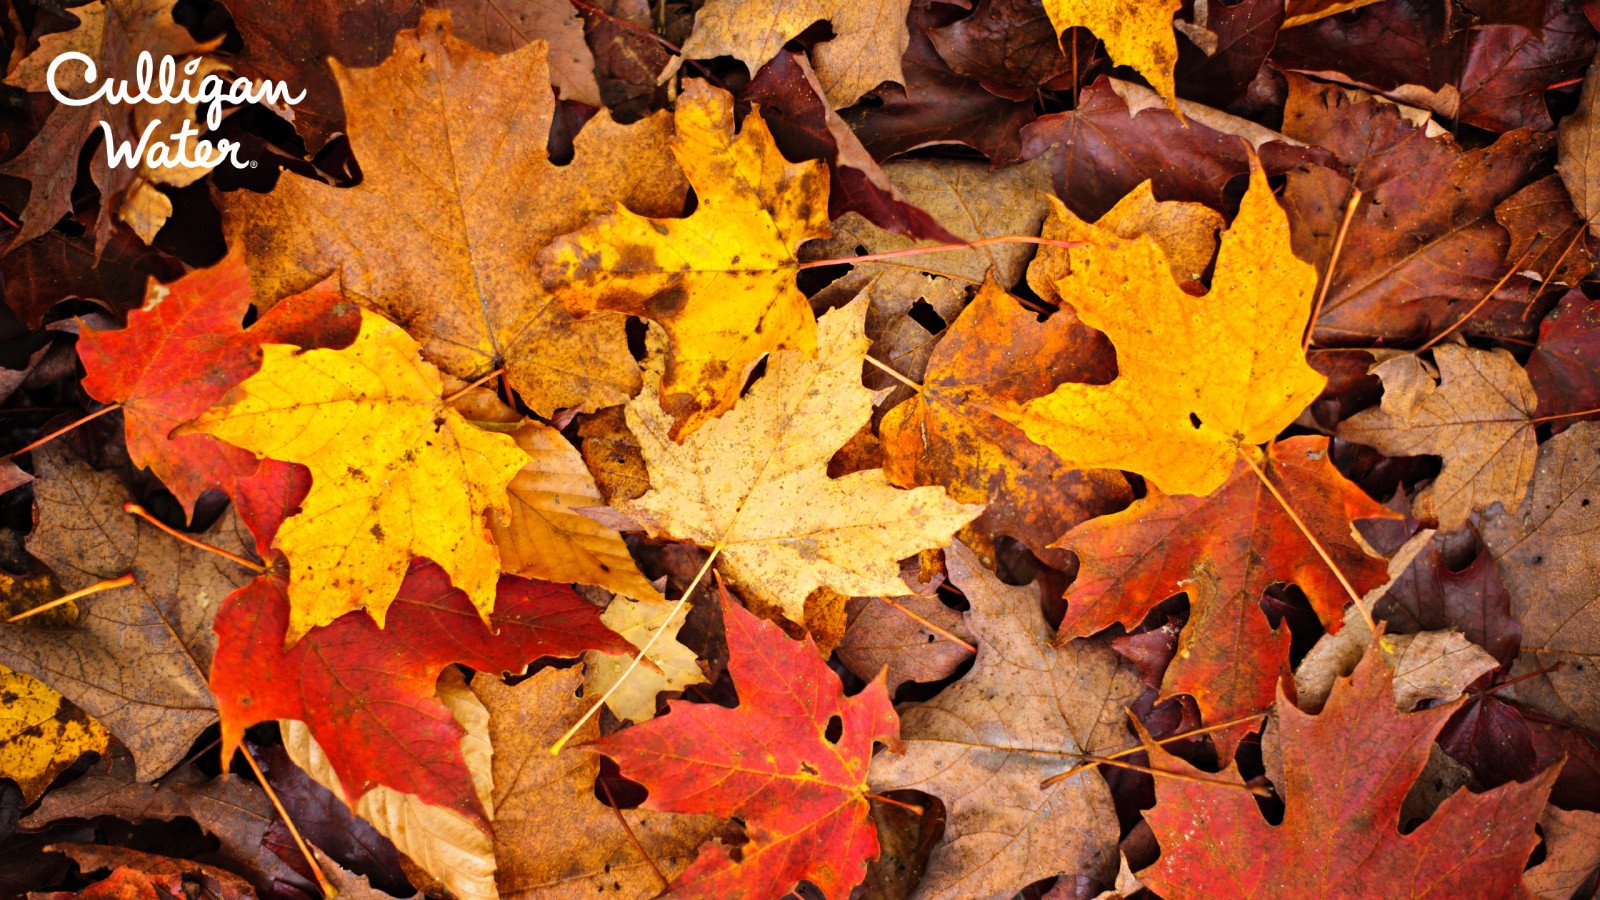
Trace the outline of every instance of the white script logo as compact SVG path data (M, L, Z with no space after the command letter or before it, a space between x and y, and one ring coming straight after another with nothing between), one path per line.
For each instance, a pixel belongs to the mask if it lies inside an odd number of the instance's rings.
M54 57L46 72L48 91L57 101L70 106L83 106L103 101L108 104L192 104L205 107L205 121L209 131L220 126L224 104L262 103L279 107L296 105L305 98L305 91L290 97L286 83L266 81L258 85L243 77L230 81L216 74L208 74L195 85L192 77L198 73L201 58L190 59L181 68L172 56L163 56L158 68L149 51L140 52L132 81L107 78L88 98L69 97L57 85L58 69L70 62L83 66L81 82L93 86L99 77L94 59L74 50ZM185 118L179 129L164 140L152 140L162 121L154 118L145 127L136 145L132 139L118 142L108 121L98 122L104 134L108 162L111 167L144 165L150 168L213 168L226 159L235 168L248 168L255 163L238 159L239 143L225 139L214 142L200 139L194 122Z

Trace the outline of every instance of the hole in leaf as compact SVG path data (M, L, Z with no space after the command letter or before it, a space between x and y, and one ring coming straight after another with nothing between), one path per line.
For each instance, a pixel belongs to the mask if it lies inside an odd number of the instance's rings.
M827 741L832 744L837 744L842 735L842 720L840 716L834 714L829 720L824 732L824 736Z

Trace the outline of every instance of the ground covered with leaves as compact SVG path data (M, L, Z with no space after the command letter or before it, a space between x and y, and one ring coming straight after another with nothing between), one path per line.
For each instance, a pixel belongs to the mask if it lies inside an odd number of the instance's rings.
M0 588L0 895L118 898L648 898L1594 897L1600 870L1600 419L1600 66L1600 3L1571 0L657 0L91 0L14 0L0 20L6 74L0 134ZM75 51L104 78L132 78L143 51L191 64L183 77L283 81L300 102L232 105L213 123L195 103L64 105L48 92L52 60ZM106 144L138 139L156 117L236 142L247 165L112 165ZM75 98L94 90L80 66L57 78Z

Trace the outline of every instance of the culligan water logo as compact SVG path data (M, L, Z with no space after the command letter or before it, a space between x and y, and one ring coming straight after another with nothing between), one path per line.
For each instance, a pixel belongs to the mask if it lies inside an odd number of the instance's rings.
M158 65L148 51L139 53L133 80L106 79L87 97L70 97L58 85L58 74L64 65L82 66L80 83L93 87L99 79L95 61L84 53L64 52L53 59L46 72L48 92L58 101L69 106L86 106L100 101L110 105L193 103L198 111L203 108L207 131L219 127L225 104L261 103L277 107L291 107L305 98L305 90L291 96L285 82L254 82L245 78L226 79L213 73L197 80L201 58L192 58L181 66L173 56L164 56ZM202 139L194 121L185 117L176 131L167 130L162 137L162 119L151 119L137 139L118 140L109 121L102 120L98 123L103 132L108 162L112 168L144 165L151 168L214 167L227 160L234 168L249 168L256 163L238 159L239 143L225 139L214 142Z

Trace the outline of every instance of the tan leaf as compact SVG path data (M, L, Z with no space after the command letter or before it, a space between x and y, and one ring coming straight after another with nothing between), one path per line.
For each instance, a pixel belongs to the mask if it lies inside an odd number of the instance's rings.
M1445 343L1433 349L1439 375L1436 382L1415 354L1397 355L1372 367L1385 384L1381 407L1361 412L1339 425L1339 438L1370 445L1389 456L1438 455L1445 460L1440 475L1414 500L1416 518L1449 532L1464 526L1472 512L1498 502L1515 509L1525 496L1537 453L1536 435L1530 420L1538 401L1526 372L1505 349L1479 350Z
M492 838L470 820L450 810L422 803L418 798L378 784L366 792L350 809L368 822L414 864L461 900L496 900L495 887L496 859ZM467 732L460 745L479 797L492 819L495 815L489 713L453 666L442 672L437 690L441 700ZM348 799L326 755L303 722L280 722L285 749L293 762L348 805Z
M1540 900L1570 900L1600 865L1600 814L1581 810L1567 811L1551 805L1547 808L1539 821L1545 844L1545 859L1524 874L1523 884L1532 895Z
M900 730L907 747L905 754L883 753L874 758L868 779L875 790L912 789L932 794L944 803L948 817L943 840L934 850L917 896L931 898L1007 896L1032 882L1059 874L1109 883L1116 876L1118 831L1109 788L1098 773L1091 771L1041 790L1039 782L1064 770L1071 761L1055 754L1098 754L1127 744L1124 709L1142 690L1138 673L1107 647L1081 639L1056 648L1043 613L1040 586L1006 586L959 542L945 552L950 577L971 604L965 620L980 648L970 673L929 701L904 711ZM1048 755L1028 751L1048 748Z
M422 342L429 359L451 374L471 379L504 363L510 383L529 406L542 415L561 407L595 408L621 403L638 388L637 367L627 352L621 316L597 315L577 322L541 288L533 258L544 244L620 203L654 216L680 213L686 184L666 147L672 121L663 113L620 127L603 111L580 131L572 164L558 167L547 159L547 137L554 110L545 43L540 41L498 58L451 37L448 13L429 11L416 31L401 32L389 60L374 68L348 69L332 61L346 103L350 142L364 172L361 184L346 189L287 174L269 194L235 191L225 196L224 219L230 242L244 245L258 298L266 305L302 291L338 269L347 294L404 326Z
M594 56L585 39L584 21L569 0L497 0L487 3L476 0L449 0L444 5L451 11L457 36L496 55L510 53L536 40L546 41L551 79L563 98L598 107L604 106L596 78Z
M1590 64L1584 81L1577 110L1562 119L1557 134L1558 171L1567 188L1580 217L1587 222L1591 233L1600 235L1600 65Z
M656 717L656 694L707 681L697 662L697 654L676 640L690 609L686 604L668 621L667 616L672 607L664 602L649 603L618 596L613 599L601 617L604 624L641 650L659 628L663 632L646 656L660 671L637 668L607 701L607 705L619 719L639 723ZM591 651L586 656L585 694L599 697L616 682L632 661L628 658Z
M495 746L495 852L500 862L496 880L503 898L576 899L600 895L627 900L657 896L665 886L657 872L669 879L688 866L697 847L721 824L717 818L703 815L677 815L642 809L618 811L597 800L595 781L600 770L599 757L575 747L553 756L548 747L590 703L588 692L581 690L582 674L572 669L545 669L513 688L495 679L477 678L473 687L490 713L490 736ZM579 744L599 738L598 721L592 719L575 735Z
M818 320L817 358L798 351L776 351L768 361L766 373L729 413L704 425L679 444L672 439L673 418L660 407L661 354L652 356L641 394L627 406L628 427L639 440L653 489L638 499L617 504L655 536L721 548L718 564L725 575L760 601L779 608L792 622L803 623L806 597L822 585L848 596L903 594L898 560L947 543L954 531L975 517L983 507L956 503L939 487L900 490L890 485L882 470L859 471L834 480L827 476L827 461L869 419L873 394L861 385L865 301L859 300Z

